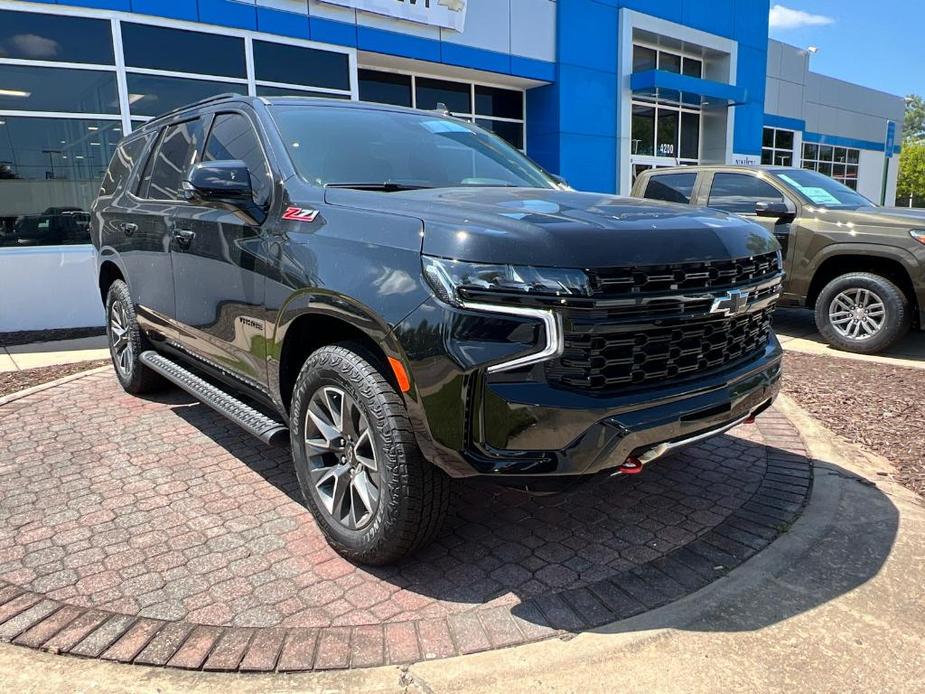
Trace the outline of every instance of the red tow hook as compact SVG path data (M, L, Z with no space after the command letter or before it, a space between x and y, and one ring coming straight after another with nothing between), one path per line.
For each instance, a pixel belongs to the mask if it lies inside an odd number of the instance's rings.
M744 424L755 424L756 422L756 417L752 416L749 416L744 422Z
M624 474L640 474L643 470L643 463L638 458L630 457L617 469Z

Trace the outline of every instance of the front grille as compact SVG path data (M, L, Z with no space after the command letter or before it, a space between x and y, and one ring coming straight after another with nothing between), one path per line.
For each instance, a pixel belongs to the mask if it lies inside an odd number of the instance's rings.
M737 317L676 324L638 330L625 326L621 330L603 333L568 330L565 339L565 351L559 359L548 363L547 376L550 382L566 388L585 391L604 392L635 386L652 385L662 381L703 373L723 368L764 349L770 336L772 307L761 311Z
M764 350L771 335L771 317L780 288L777 280L781 270L776 252L745 259L654 267L598 270L589 270L596 292L591 306L562 307L565 348L562 356L546 363L546 380L555 387L595 394L610 394L657 385L665 381L696 377L727 368ZM748 313L729 317L711 313L714 298L733 288L750 289Z

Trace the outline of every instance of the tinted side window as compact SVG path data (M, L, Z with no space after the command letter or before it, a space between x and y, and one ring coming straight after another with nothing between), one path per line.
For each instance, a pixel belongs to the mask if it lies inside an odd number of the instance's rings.
M697 178L697 173L686 173L654 175L649 181L645 193L645 198L670 202L689 204Z
M145 173L139 190L144 198L170 200L177 199L183 178L192 164L202 136L202 122L196 119L167 127L155 154L147 164Z
M131 173L135 164L144 151L146 143L150 140L149 136L142 136L119 145L111 161L101 186L101 195L109 196L113 195Z
M271 192L271 180L264 155L257 136L249 120L241 114L220 114L216 117L204 150L203 161L226 160L240 160L245 163L251 178L255 202L260 206L269 200Z
M708 205L717 209L738 214L754 214L757 202L784 202L784 197L778 190L768 183L754 176L745 174L737 174L719 173L714 176L712 188L710 193Z

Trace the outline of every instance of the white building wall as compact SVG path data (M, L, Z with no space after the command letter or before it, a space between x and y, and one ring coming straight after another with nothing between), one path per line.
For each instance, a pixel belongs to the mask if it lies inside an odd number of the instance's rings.
M95 250L90 246L60 246L50 247L0 249L0 332L54 328L88 327L103 326L104 314L96 279L97 272Z

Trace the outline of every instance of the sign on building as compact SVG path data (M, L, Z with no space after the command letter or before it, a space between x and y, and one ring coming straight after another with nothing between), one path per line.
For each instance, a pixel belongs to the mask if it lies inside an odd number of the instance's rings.
M439 27L453 29L460 32L464 30L467 0L321 0L328 3Z

